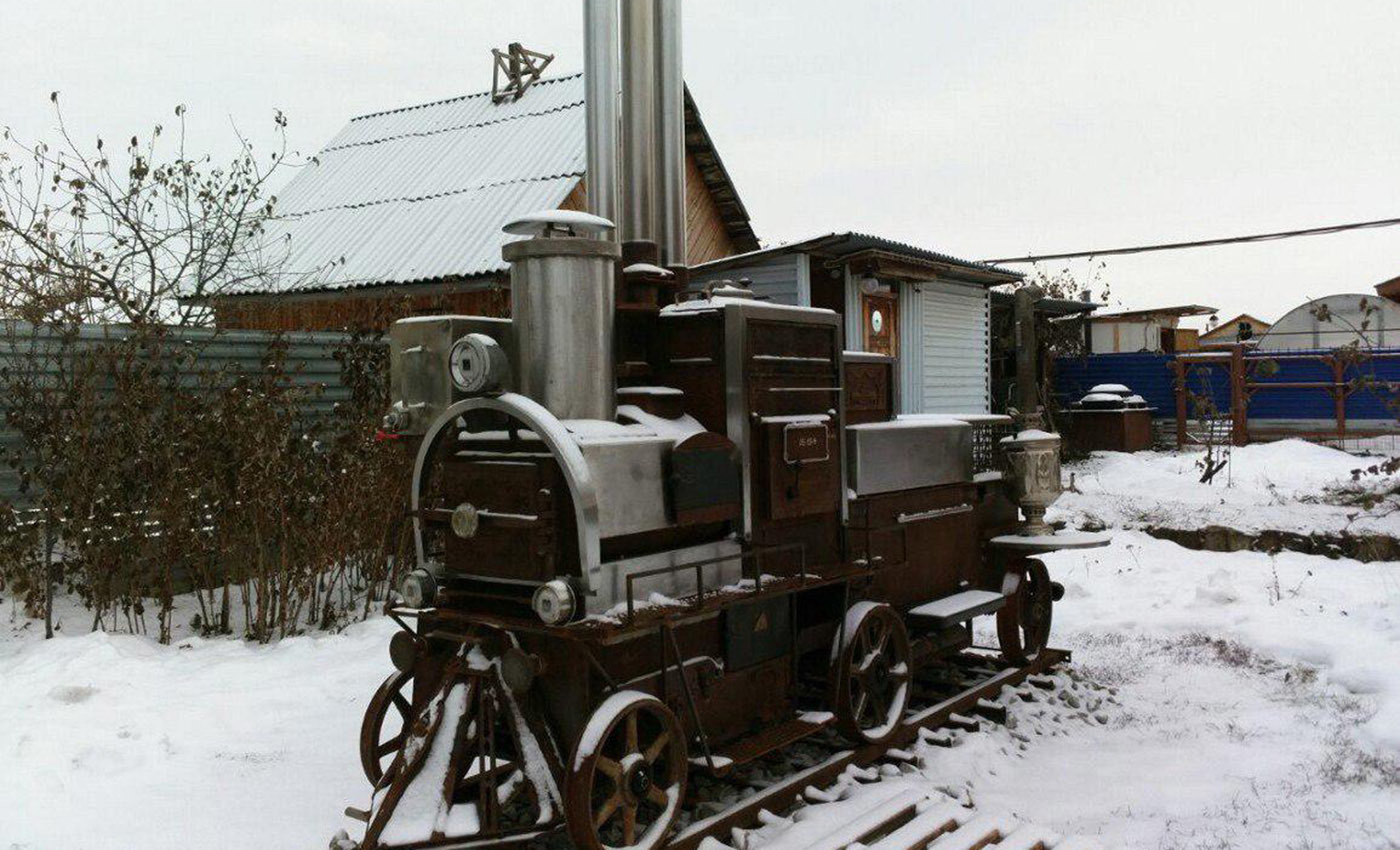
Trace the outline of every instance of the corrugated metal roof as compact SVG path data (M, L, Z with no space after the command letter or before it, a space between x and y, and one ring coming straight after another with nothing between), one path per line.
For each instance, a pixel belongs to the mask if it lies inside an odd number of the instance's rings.
M745 254L720 259L696 267L697 270L720 270L726 266L760 256L784 252L809 251L827 253L839 257L870 250L882 250L958 267L990 276L1004 278L1003 282L1023 279L1023 274L1003 268L971 261L890 239L856 232L840 232L827 234L763 249Z
M245 288L243 292L293 292L486 274L506 270L500 248L511 239L500 231L505 222L521 214L558 207L580 181L586 162L584 87L581 73L534 84L520 100L498 105L485 93L354 118L278 195L278 220L268 227L267 246L285 257L284 273Z

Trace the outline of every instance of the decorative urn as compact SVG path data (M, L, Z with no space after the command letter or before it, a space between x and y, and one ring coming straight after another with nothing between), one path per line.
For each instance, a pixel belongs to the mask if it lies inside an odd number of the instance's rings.
M1030 427L1000 440L1007 469L1006 480L1011 497L1020 507L1026 519L1019 532L1022 536L1052 535L1054 529L1043 519L1046 511L1062 492L1060 469L1060 436Z

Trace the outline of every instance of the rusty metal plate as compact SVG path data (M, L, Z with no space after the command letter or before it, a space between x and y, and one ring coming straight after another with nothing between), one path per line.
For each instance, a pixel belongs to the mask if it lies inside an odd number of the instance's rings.
M827 461L830 456L828 429L826 423L815 422L811 423L788 423L783 430L784 461L789 464Z

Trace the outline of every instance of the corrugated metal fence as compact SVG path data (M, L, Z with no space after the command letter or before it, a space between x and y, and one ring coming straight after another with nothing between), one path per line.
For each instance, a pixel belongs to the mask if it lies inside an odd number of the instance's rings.
M345 385L338 353L355 343L350 336L338 333L238 331L192 328L171 330L166 338L166 352L186 351L196 362L190 374L220 371L232 378L262 373L275 346L283 346L281 362L288 382L294 387L306 390L299 401L308 415L329 414L336 404L350 399L351 389ZM60 348L60 336L51 328L7 321L0 324L0 368L56 372L60 362L56 357L35 356L36 352L55 351ZM75 350L90 350L130 337L131 328L119 325L85 325L77 332ZM18 494L18 475L6 465L0 463L0 501L15 499ZM20 448L21 436L0 417L0 445L11 451Z
M1055 389L1058 402L1063 407L1080 398L1097 384L1116 383L1125 385L1144 398L1155 410L1154 417L1173 417L1175 413L1175 398L1174 379L1170 366L1173 355L1149 353L1114 353L1057 358L1055 366ZM1223 399L1228 410L1228 384L1222 382Z
M1333 367L1317 357L1329 355L1331 351L1291 351L1274 353L1248 353L1245 358L1251 389L1247 404L1247 418L1252 429L1274 427L1298 431L1326 431L1335 421L1336 408L1333 395L1321 385L1334 383ZM1100 354L1056 359L1055 392L1062 407L1083 396L1094 384L1122 383L1143 397L1155 409L1153 417L1170 419L1176 416L1174 355L1156 353ZM1345 399L1346 422L1357 427L1389 431L1400 430L1395 404L1400 398L1400 349L1379 349L1364 352L1343 370L1342 380L1355 388ZM1188 380L1192 391L1209 397L1219 412L1228 415L1231 408L1229 354L1218 359L1219 365L1207 367L1194 357ZM1269 384L1307 385L1270 388Z

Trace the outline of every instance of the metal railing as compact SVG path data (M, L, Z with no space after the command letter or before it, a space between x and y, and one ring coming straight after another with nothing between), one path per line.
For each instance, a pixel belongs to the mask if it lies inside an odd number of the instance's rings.
M740 560L742 571L743 563L753 560L754 565L753 575L744 577L751 579L754 584L751 596L761 592L763 587L762 556L796 549L798 556L800 584L804 584L807 576L806 569L805 547L799 542L778 545L757 547L732 554L634 572L625 576L626 606L628 620L635 616L635 582L648 578L691 570L695 572L696 591L689 607L695 609L702 607L707 592L703 581L705 568ZM725 588L716 588L710 591L711 595L721 592Z

